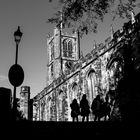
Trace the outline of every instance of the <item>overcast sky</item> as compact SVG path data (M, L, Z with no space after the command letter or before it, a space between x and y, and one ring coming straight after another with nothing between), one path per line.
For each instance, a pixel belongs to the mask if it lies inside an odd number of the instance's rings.
M0 87L5 87L13 89L13 88L9 82L8 77L8 72L10 67L14 64L15 60L15 54L16 46L13 35L14 31L16 31L18 26L21 26L21 30L23 34L21 41L19 45L19 53L18 62L24 70L25 74L25 78L23 83L21 86L26 85L31 87L31 97L34 97L38 93L44 89L46 85L46 77L47 73L46 69L47 61L47 41L46 37L49 32L52 33L53 31L53 25L46 23L47 19L52 16L55 11L58 10L57 6L48 2L50 0L0 0ZM83 51L84 55L91 51L93 46L94 40L98 43L103 42L110 34L110 26L111 24L110 15L107 15L103 23L99 24L98 30L98 34L91 34L81 39L81 50ZM113 24L115 30L119 28L123 25L124 20L116 20ZM19 97L20 86L17 90L17 97Z

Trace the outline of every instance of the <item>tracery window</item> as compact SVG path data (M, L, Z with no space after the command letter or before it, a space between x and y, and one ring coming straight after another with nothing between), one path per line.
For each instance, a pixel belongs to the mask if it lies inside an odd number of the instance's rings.
M72 41L70 40L71 41L67 41L66 38L63 42L63 56L66 57L72 57L73 50Z

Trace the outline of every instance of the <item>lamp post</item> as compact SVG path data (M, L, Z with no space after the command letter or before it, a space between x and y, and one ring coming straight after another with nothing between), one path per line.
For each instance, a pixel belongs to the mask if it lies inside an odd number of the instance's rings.
M18 46L19 44L23 33L20 31L20 27L19 25L17 31L14 32L14 36L16 44L16 51L15 64L17 64L18 60Z
M15 61L15 65L17 65L18 61L18 47L23 33L20 31L20 28L19 25L17 31L14 32L14 37L16 45L16 52ZM16 87L18 86L14 85L13 98L13 119L16 120L16 112L17 108L16 99Z

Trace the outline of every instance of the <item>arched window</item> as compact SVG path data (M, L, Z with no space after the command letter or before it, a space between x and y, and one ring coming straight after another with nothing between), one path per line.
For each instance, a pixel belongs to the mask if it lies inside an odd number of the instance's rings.
M71 40L67 41L66 38L63 42L63 56L66 57L72 57L73 50L72 41Z
M67 43L66 38L63 42L63 56L66 57L67 57L67 50L68 52L67 47Z
M75 97L77 99L78 90L78 86L76 82L75 81L72 85L72 101Z
M68 56L71 57L72 57L72 52L73 48L71 39L68 43Z
M95 86L96 82L95 84L96 80L96 77L94 69L91 69L88 73L87 78L88 88L88 92L89 96L88 94L89 102L91 104L93 100L96 96L97 92L96 94Z

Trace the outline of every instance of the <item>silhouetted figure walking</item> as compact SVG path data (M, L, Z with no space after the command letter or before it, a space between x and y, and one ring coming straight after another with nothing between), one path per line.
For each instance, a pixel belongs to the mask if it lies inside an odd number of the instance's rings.
M78 116L80 113L80 109L79 104L78 104L76 99L75 98L71 104L70 103L71 111L71 116L73 120L74 123L75 119L75 117L78 123Z
M95 115L94 120L95 122L96 120L100 121L101 107L101 102L100 95L97 95L95 99L94 99L92 103L91 108L93 115Z
M84 94L80 102L81 114L82 118L83 116L82 121L84 122L86 116L86 118L87 122L89 119L90 108L89 105L88 100L86 98L86 94Z
M105 100L105 102L103 104L103 112L105 113L103 113L105 117L104 119L105 121L107 116L108 116L110 120L110 113L111 109L109 101L109 99L108 95L106 95Z

